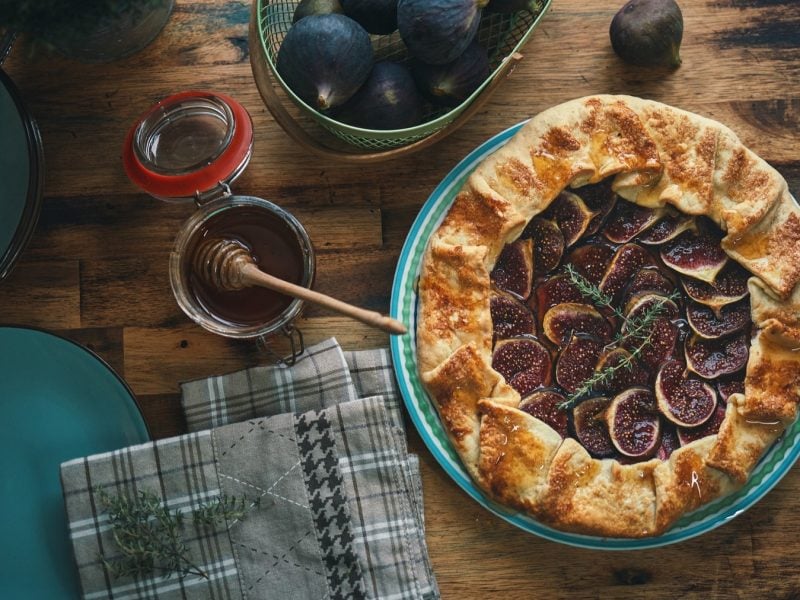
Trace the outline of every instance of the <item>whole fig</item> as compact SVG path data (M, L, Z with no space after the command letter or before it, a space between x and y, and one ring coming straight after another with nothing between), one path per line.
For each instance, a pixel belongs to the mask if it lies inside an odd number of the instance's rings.
M294 23L307 16L336 13L337 14L343 14L344 12L339 0L302 0L297 6L293 15L293 23Z
M394 32L397 28L397 8L398 0L342 0L342 4L345 14L356 21L370 33L384 35Z
M339 120L357 127L378 130L390 130L407 128L416 125L421 121L423 113L422 101L410 72L402 65L387 61L376 62L366 81L353 97L335 111L335 117Z
M477 41L473 41L460 56L450 63L443 65L431 65L417 61L412 64L412 72L419 87L434 103L446 106L456 106L465 100L484 82L491 72L487 51L480 46Z
M306 104L319 110L326 110L342 104L354 95L368 77L373 65L373 51L368 33L352 19L340 14L307 15L290 28L279 49L276 66L279 74L283 80Z
M423 62L430 64L445 64L454 61L466 48L476 36L480 21L482 8L487 4L488 0L399 0L397 16L400 35L412 55Z
M611 22L610 35L612 46L617 55L628 63L641 66L657 66L678 67L681 63L679 53L683 32L683 19L681 10L674 0L630 0L620 9Z

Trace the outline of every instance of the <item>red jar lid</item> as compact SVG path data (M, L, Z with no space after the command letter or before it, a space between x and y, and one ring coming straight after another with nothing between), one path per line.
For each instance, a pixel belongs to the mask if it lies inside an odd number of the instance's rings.
M165 200L192 198L231 182L240 174L251 158L253 139L253 128L250 115L242 105L227 95L203 91L186 91L165 98L146 111L128 131L123 149L123 165L128 176L139 188L152 195Z

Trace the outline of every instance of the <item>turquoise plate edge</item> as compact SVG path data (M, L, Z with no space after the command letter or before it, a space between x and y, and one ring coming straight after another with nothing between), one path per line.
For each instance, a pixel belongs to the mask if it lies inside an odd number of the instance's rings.
M60 347L56 352L59 356L65 356L64 352L73 357L80 357L79 362L86 360L83 364L96 373L103 373L105 390L114 390L112 395L123 400L116 410L126 418L125 426L111 436L118 438L114 443L118 442L125 446L148 442L152 437L137 399L125 380L100 356L80 343L42 328L0 324L0 336L6 331L12 330L19 334L32 336L30 345L59 343ZM57 545L51 541L42 563L54 560L67 560L70 566L65 570L60 563L59 568L51 570L51 574L38 582L36 589L40 591L47 589L49 598L71 598L80 591L78 575L70 547L68 524L61 499L62 512L56 517L52 515L48 516L48 520L54 518L63 524L63 534L66 538L66 555L60 551L59 546L64 547L60 537ZM102 434L97 437L104 442L88 442L86 455L119 449L106 445L111 441L106 434ZM36 499L36 503L52 503L52 490L45 489L52 486L52 482L42 486L42 500ZM58 456L53 459L59 463L79 457L73 455L62 448ZM4 587L7 592L9 586L14 590L14 580L5 582ZM52 532L51 536L59 536L60 532ZM48 452L52 452L52 448L46 445ZM60 493L60 481L57 485Z
M416 287L421 259L432 231L440 223L456 194L474 168L487 156L505 144L527 121L523 121L497 134L472 151L451 170L434 190L422 207L409 232L400 254L391 292L390 315L408 325L410 333L405 336L392 336L390 341L394 370L403 399L412 421L429 450L446 473L475 501L495 515L525 531L555 542L586 549L621 550L636 550L656 548L684 541L712 530L728 522L755 504L777 484L800 457L800 420L796 420L762 458L753 470L746 484L735 492L686 515L663 535L640 539L610 538L567 533L545 526L529 516L494 502L477 487L463 468L442 427L434 407L419 379L416 364Z

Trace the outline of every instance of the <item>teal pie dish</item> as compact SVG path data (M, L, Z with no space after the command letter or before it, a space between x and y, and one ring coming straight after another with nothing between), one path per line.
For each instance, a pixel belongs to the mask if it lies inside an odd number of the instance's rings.
M0 328L0 482L0 598L78 598L80 590L76 567L72 553L58 467L63 461L149 441L150 435L132 392L120 377L96 355L76 343L44 331L12 326Z
M399 258L392 289L390 315L408 325L410 334L403 336L391 336L391 346L394 369L407 410L425 444L447 474L476 502L494 514L525 531L552 541L583 548L610 550L633 550L659 547L683 541L710 531L728 522L755 504L777 484L796 462L800 453L800 421L795 421L764 455L751 473L745 485L733 493L701 507L686 515L662 535L639 539L597 537L563 532L544 525L531 516L494 502L469 477L447 436L432 401L423 387L417 368L416 353L417 297L416 288L422 260L429 238L439 225L471 172L490 154L501 147L523 126L524 122L513 126L488 140L469 154L450 171L432 193L421 209L407 237Z

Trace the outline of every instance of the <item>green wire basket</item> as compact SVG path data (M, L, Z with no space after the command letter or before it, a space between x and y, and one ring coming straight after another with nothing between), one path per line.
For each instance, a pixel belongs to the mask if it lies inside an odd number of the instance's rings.
M501 82L508 76L522 56L519 52L549 7L552 0L542 0L538 12L521 11L513 14L483 13L477 38L489 54L492 73L464 102L453 108L439 108L428 104L423 123L409 128L393 130L375 130L359 128L339 122L311 107L294 94L277 72L276 61L280 45L291 25L294 11L300 0L253 0L250 28L251 63L257 87L266 105L279 125L297 142L319 156L354 162L372 162L386 160L424 148L453 132L483 106ZM376 60L390 60L402 63L409 59L408 51L398 33L382 36L371 36ZM296 106L304 126L286 109L275 88L277 83L287 99Z

